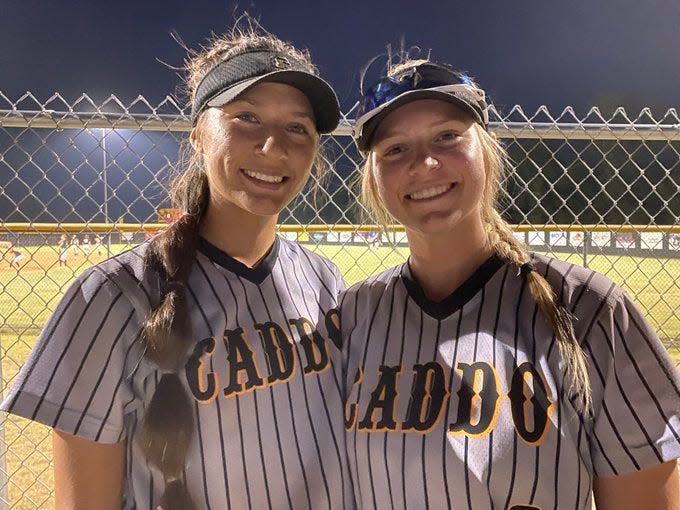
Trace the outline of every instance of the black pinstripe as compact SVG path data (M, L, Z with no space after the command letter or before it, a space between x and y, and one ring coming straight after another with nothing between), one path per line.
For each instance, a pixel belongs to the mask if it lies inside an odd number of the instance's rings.
M210 497L207 484L207 472L208 468L206 465L201 423L201 414L197 403L194 401L195 417L197 424L197 437L199 444L199 449L203 482L203 492L206 508L211 508L210 501ZM196 265L204 280L213 295L223 311L225 323L228 322L227 313L212 284L200 259ZM229 486L224 448L221 448L221 456L223 473L224 489L227 496L227 508L230 509L231 505ZM189 289L190 294L193 301L200 313L204 323L213 338L215 333L211 326L209 321L194 292ZM216 399L215 404L217 415L218 428L217 426L221 446L225 441L221 415L221 410ZM211 368L214 369L212 357L210 360Z
M327 401L324 389L319 379L317 377L317 386L322 398L324 412L330 428L330 433L338 463L338 467L340 475L340 482L343 488L343 492L350 489L346 483L344 469L345 455L344 448L342 452L340 446L344 444L344 434L336 434L336 430L332 423L337 422L337 416L332 415L328 408ZM318 272L311 263L310 258L311 254L305 250L300 249L300 251L310 265L319 285L327 292L329 298L335 301L336 297ZM335 384L335 389L339 395L343 395L342 386L338 377L336 364L331 364L330 369L333 374L333 380ZM318 287L307 278L307 274L303 272L303 276L308 285L309 295L316 296L314 289ZM312 313L306 301L305 303L306 310L310 317ZM322 309L324 309L319 299L317 299L317 305ZM346 501L343 499L343 508L346 508ZM324 259L328 269L330 263ZM338 435L343 437L338 439Z
M108 368L114 351L123 336L124 331L127 329L134 314L130 313L125 320L122 326L116 336L106 359L103 369L101 371L88 400L81 414L81 416L74 430L74 435L77 435L82 421L88 412L96 393L96 389L101 383L104 374ZM74 378L74 384L75 382L76 378Z
M522 280L521 283L515 308L514 335L514 353L515 367L520 363L517 362L518 358L519 323L520 321L520 307L522 303L522 298L526 288L526 280ZM517 458L517 436L513 434L512 456L513 457L510 478L510 484L504 508L509 508L510 501L513 494L517 465L516 456Z
M294 406L292 400L291 391L290 387L287 387L289 408L292 418L291 422L294 432L296 451L299 462L302 472L305 489L305 493L308 505L308 508L312 509L312 506L309 483L307 478L306 471L303 460L300 447L294 411ZM282 312L283 310L283 306L278 292L276 292L277 301Z
M97 340L102 329L106 323L111 311L122 296L122 293L118 293L111 302L94 334L90 344L89 344L80 364L76 370L71 383L68 388L60 405L60 408L52 423L52 427L59 427L59 419L74 388L92 349L94 344ZM120 339L120 332L116 337Z
M321 471L324 489L328 507L330 507L330 493L324 465L322 458L317 434L314 427L311 425L313 421L309 401L309 396L306 383L305 378L301 378L302 387L305 399L305 403L306 413L309 421L315 448L319 461L319 467ZM299 287L301 288L300 280L296 272L294 272L295 279ZM300 357L299 347L295 343L296 354ZM296 304L294 305L299 316L300 315L300 311ZM293 334L292 326L288 325L291 335ZM286 279L286 285L290 293L289 283Z

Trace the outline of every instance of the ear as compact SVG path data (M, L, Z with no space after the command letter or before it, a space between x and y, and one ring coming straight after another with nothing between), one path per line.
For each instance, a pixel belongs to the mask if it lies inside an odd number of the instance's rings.
M190 138L190 142L192 147L197 153L201 154L203 153L202 144L202 133L199 127L195 127L191 129Z

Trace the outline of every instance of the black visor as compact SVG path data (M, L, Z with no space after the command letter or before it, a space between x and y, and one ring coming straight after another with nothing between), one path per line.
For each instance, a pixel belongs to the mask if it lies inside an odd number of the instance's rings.
M328 83L310 72L305 64L294 60L284 54L268 50L252 50L232 57L222 62L208 72L199 84L192 105L191 117L193 125L202 111L209 107L225 105L256 84L264 82L274 82L290 85L298 89L306 95L313 109L318 133L330 133L337 127L340 117L340 109L337 97Z

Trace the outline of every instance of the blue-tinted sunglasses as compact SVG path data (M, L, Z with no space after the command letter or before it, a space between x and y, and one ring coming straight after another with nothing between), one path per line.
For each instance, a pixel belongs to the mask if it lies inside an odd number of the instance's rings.
M386 116L397 99L407 94L414 100L430 97L449 101L462 107L470 113L484 128L488 127L488 111L484 91L475 86L468 76L448 68L435 64L425 63L405 70L394 76L383 78L364 93L357 108L353 135L360 150L366 150L380 120ZM405 99L398 102L399 107L409 101Z

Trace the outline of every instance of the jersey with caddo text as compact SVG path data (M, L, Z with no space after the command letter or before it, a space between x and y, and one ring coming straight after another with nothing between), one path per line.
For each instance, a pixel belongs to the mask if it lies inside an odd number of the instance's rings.
M186 288L192 329L188 361L180 376L193 402L195 430L184 472L191 495L200 509L352 509L352 490L345 459L341 370L336 296L344 287L337 267L296 243L277 238L268 256L255 268L249 268L202 240ZM144 411L162 374L142 356L140 329L150 309L159 303L159 281L143 264L145 244L87 270L66 293L42 333L37 344L1 409L90 440L111 443L127 440L127 471L124 509L157 507L164 482L158 472L149 467L136 441ZM322 336L317 326L320 322L329 333Z
M664 347L624 291L602 275L583 268L538 255L534 257L535 269L548 278L573 316L576 335L585 351L593 395L593 414L583 417L575 410L564 382L565 367L550 327L531 296L525 278L513 267L494 257L488 260L452 295L437 304L428 300L405 263L350 288L341 299L341 325L345 362L344 373L347 395L345 410L348 456L357 504L362 508L391 509L591 509L593 477L623 474L680 457L680 378Z

